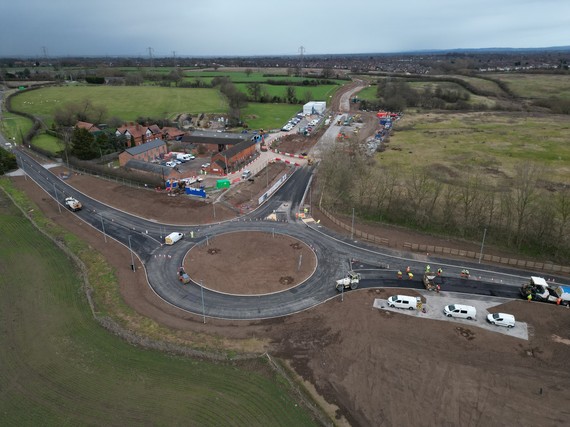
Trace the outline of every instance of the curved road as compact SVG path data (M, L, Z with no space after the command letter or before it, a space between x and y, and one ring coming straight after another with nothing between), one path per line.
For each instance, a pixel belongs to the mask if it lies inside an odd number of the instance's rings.
M360 288L387 287L407 287L423 289L420 273L413 281L396 279L395 271L408 265L416 272L423 271L426 261L420 257L416 259L405 258L399 253L386 249L382 251L365 243L352 241L314 223L310 226L295 220L294 215L302 201L312 174L312 168L306 166L296 169L287 182L261 207L240 219L207 225L183 226L163 224L138 217L104 204L74 189L42 166L23 150L16 148L15 152L21 169L46 192L61 204L66 196L73 196L83 204L83 209L75 214L88 224L131 249L141 261L146 271L148 283L157 295L170 304L194 314L223 319L260 319L284 316L307 309L338 296L333 281L345 275L350 267L362 273ZM210 289L199 277L193 277L194 283L182 286L177 279L177 270L189 250L195 245L207 245L211 236L236 231L261 231L286 234L302 240L314 248L318 263L314 274L302 284L282 292L264 295L246 296L227 295ZM518 298L518 287L530 274L517 270L488 266L466 262L457 266L457 262L430 256L429 263L433 266L443 266L445 274L443 289L474 294ZM172 246L161 245L164 235L179 230L187 235L184 239ZM460 269L467 267L476 279L459 279ZM278 222L264 220L271 213L277 213ZM191 230L195 238L189 238Z

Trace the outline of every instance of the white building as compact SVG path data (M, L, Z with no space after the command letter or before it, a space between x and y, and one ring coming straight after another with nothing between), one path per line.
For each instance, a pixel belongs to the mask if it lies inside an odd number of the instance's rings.
M306 115L318 114L322 114L325 112L326 108L326 102L322 101L310 101L303 106L303 114Z

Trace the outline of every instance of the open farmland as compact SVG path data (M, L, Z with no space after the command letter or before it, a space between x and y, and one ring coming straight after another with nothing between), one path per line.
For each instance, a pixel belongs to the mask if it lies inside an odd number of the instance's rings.
M49 126L52 122L54 113L56 109L70 103L80 104L88 100L95 106L106 107L107 117L118 117L125 121L133 121L140 116L161 118L166 117L172 117L179 113L197 114L202 113L219 113L227 110L226 101L216 89L169 88L150 86L58 86L25 92L12 98L12 106L15 110L22 111L41 117Z
M514 165L526 161L539 163L548 169L548 181L570 183L570 146L566 143L570 130L570 124L566 116L548 115L537 115L518 113L423 113L421 114L408 114L397 124L388 151L377 155L384 163L410 172L419 167L438 164L459 172L477 169L486 170L494 170L512 177ZM393 148L403 149L398 151Z
M286 383L276 376L263 358L241 363L223 364L173 356L134 347L100 327L93 319L81 287L81 281L67 257L37 231L23 215L0 193L0 224L2 228L0 251L0 321L3 326L0 335L0 410L3 425L212 425L312 425L311 419L291 397Z
M552 97L556 97L564 99L570 99L570 80L567 75L533 74L520 74L510 73L508 74L502 73L500 74L489 74L493 79L504 81L515 94L523 98L540 99Z

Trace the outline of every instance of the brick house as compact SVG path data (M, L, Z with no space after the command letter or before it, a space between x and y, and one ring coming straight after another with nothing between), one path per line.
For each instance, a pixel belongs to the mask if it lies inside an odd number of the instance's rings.
M163 127L162 130L162 139L166 141L179 140L183 139L182 138L185 134L185 132L181 130L174 127Z
M122 166L126 165L128 161L133 159L148 162L155 161L163 157L169 151L166 142L161 139L155 139L143 144L128 148L119 155L119 165Z
M161 138L162 135L160 131L157 136L154 135L152 130L148 129L150 128L139 124L131 124L129 125L124 125L117 129L115 133L117 137L124 135L126 138L126 143L128 147L132 147L137 146L143 144L148 141Z

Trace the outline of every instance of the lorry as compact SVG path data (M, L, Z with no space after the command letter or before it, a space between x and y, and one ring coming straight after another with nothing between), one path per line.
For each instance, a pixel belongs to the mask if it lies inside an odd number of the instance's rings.
M520 291L521 294L526 300L530 294L532 300L537 301L561 304L566 306L570 305L570 286L566 286L547 283L545 279L540 277L531 276L530 281L522 285Z
M434 272L425 272L423 277L423 281L425 288L429 291L437 291L438 289L438 285L441 286L441 277L439 276Z
M177 242L183 238L184 234L179 232L173 232L171 233L165 237L165 244L170 245L172 245Z
M72 197L68 197L66 198L65 199L65 206L72 211L75 212L82 209L82 204L76 199Z
M337 291L341 292L345 289L350 289L354 290L358 287L361 277L360 273L357 273L352 270L348 272L346 277L341 279L336 280L335 286Z

